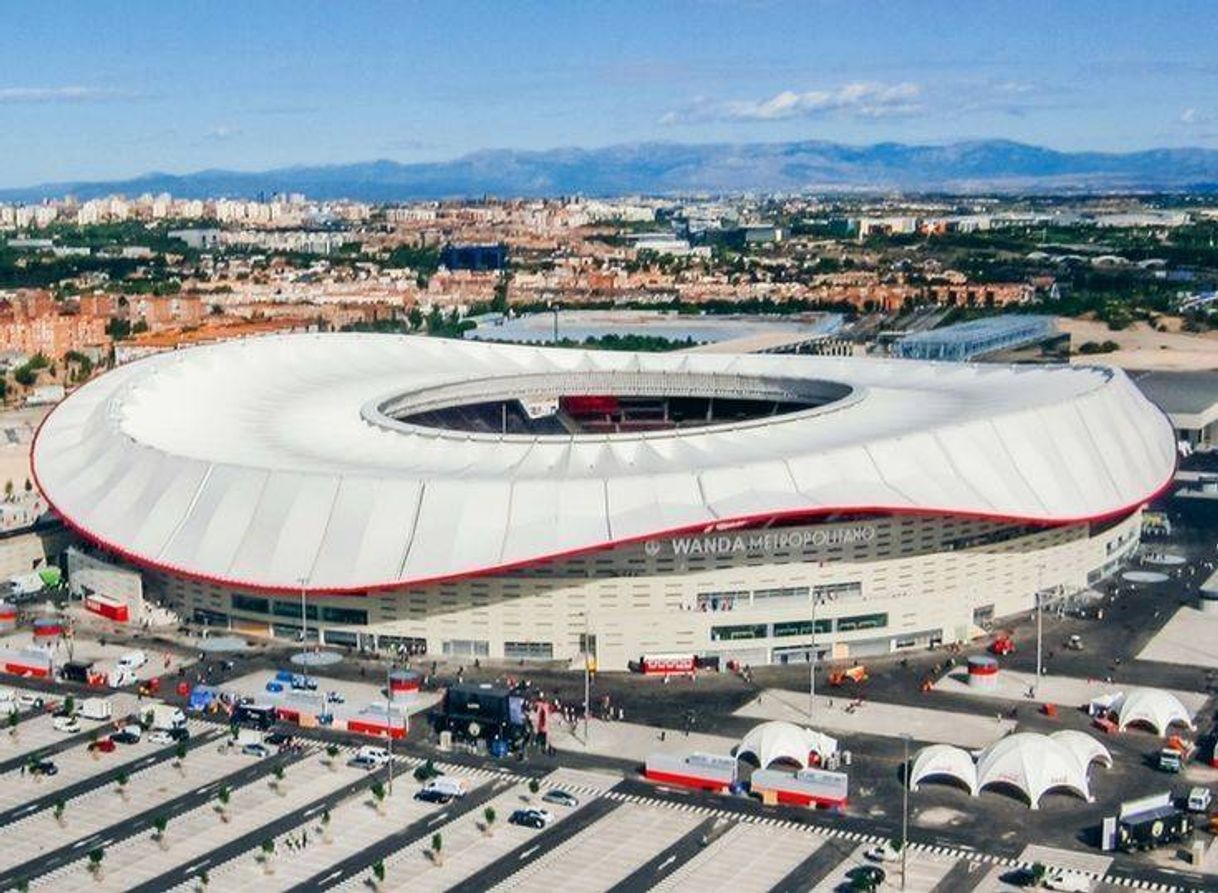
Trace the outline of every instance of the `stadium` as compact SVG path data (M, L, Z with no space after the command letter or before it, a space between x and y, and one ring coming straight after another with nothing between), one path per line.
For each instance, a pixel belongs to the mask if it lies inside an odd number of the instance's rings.
M321 639L328 644L392 647L462 659L569 660L589 649L603 669L622 669L647 655L762 664L863 656L968 639L996 618L1029 610L1038 598L1072 594L1113 573L1139 541L1141 508L1170 482L1176 462L1171 424L1119 371L1105 368L1016 367L799 356L611 353L367 334L327 334L247 339L162 354L119 367L79 388L47 417L32 446L36 483L92 555L140 570L145 596L196 622L249 632Z

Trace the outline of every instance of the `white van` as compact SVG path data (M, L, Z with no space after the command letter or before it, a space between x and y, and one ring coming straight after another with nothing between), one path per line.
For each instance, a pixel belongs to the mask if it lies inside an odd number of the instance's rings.
M148 660L144 651L140 650L136 650L125 654L117 660L117 666L134 672L147 664Z
M1208 813L1212 799L1211 789L1204 787L1193 787L1189 793L1187 803L1188 811L1196 813Z
M438 794L453 798L459 798L464 797L468 789L468 783L466 779L453 776L439 776L429 780L422 788L424 792Z
M375 746L361 746L356 753L356 758L373 762L380 764L386 764L390 759L390 754L386 748Z

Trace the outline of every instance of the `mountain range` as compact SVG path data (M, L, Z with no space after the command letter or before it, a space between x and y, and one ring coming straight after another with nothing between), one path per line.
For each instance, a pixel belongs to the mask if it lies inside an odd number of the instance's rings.
M730 144L636 143L589 149L567 148L541 151L485 150L446 161L407 164L388 160L320 166L294 166L258 172L207 170L186 174L151 173L121 181L48 183L24 188L0 189L0 201L31 202L71 194L83 200L115 193L130 195L166 192L182 197L253 197L280 192L302 192L313 198L394 201L484 196L527 197L578 194L591 196L687 194L691 193L925 191L969 193L996 192L1218 190L1218 149L1164 148L1124 153L1068 152L1003 140L979 140L937 145L886 143L859 146L820 141Z

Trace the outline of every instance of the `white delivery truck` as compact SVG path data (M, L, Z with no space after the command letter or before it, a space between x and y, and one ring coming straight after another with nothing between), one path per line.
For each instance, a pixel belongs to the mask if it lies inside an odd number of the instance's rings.
M86 698L80 703L79 716L88 720L102 722L111 720L113 714L111 702L107 698L95 697Z
M186 723L186 717L181 708L175 706L163 704L156 704L144 711L144 716L150 728L169 731L184 727Z
M5 718L12 713L18 712L19 708L17 701L15 692L10 688L4 688L0 690L0 716Z

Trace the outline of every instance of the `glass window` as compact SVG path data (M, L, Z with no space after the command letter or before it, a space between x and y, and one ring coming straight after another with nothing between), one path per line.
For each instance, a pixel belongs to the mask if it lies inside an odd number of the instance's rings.
M254 597L233 593L231 596L231 607L235 610L245 611L254 613L265 614L269 613L269 602L267 598Z
M800 621L778 622L773 625L773 637L802 636L809 637L813 633L811 620L802 620ZM832 619L817 619L815 627L816 635L829 634L832 630Z
M327 622L349 625L367 625L368 621L367 611L362 609L322 606L322 619Z
M877 614L858 615L840 618L837 625L838 632L844 632L878 628L888 626L888 613L875 613Z
M292 618L299 620L301 616L301 606L299 602L294 602L276 601L274 604L274 613L276 616ZM318 616L317 606L313 604L306 605L305 616L308 620L317 620Z
M749 624L745 625L723 626L713 627L711 631L712 641L730 641L766 638L768 629L766 624Z
M442 654L457 657L484 657L489 655L489 643L484 640L447 640L442 643Z
M548 660L553 658L553 643L527 642L504 642L504 657L510 659L541 659Z

